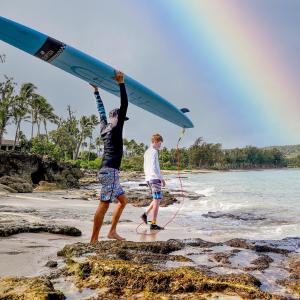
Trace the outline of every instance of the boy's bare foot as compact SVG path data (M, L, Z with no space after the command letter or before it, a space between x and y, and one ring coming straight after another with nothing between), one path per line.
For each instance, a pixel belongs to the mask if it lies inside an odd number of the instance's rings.
M126 239L120 236L116 233L110 233L106 236L110 239L114 239L122 241L122 240L126 240Z

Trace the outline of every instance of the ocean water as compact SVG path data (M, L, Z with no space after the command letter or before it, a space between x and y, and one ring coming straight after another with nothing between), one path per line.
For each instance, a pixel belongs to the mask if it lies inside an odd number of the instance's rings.
M204 196L196 200L184 199L183 206L174 222L188 232L195 231L204 239L223 240L236 237L254 239L281 239L287 237L300 236L300 169L284 170L242 171L205 173L195 174L182 174L184 190L195 192ZM167 182L169 189L180 189L179 180L174 176L169 176ZM171 214L178 209L178 204L161 209L164 215Z

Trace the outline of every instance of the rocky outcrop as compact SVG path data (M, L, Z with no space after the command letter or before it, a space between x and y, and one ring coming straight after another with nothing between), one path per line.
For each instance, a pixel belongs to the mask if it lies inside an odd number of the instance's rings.
M71 164L59 162L49 157L30 154L19 152L8 152L0 151L0 183L9 187L18 192L31 192L33 188L33 185L38 185L42 180L51 183L56 183L59 188L79 188L79 179L84 175L77 166Z
M27 220L17 215L14 215L8 212L9 213L1 213L0 218L0 237L7 237L15 234L24 233L31 233L46 232L55 234L59 234L71 236L81 236L81 231L75 227L64 225L44 223L38 222L34 223Z
M27 181L23 178L19 176L13 175L14 176L9 176L5 175L0 178L0 184L4 185L10 188L14 191L22 193L28 193L33 191L33 185L29 182Z
M158 242L144 242L140 243L132 242L104 241L95 245L81 243L65 246L63 250L59 251L58 255L65 258L66 266L62 274L66 277L70 277L79 289L91 288L99 290L98 296L92 299L121 299L134 299L138 298L145 299L206 299L205 295L216 292L239 296L246 299L282 299L260 289L261 283L257 278L250 274L218 274L203 266L197 266L191 258L176 254L190 245L195 249L197 244L200 249L213 248L216 244L198 240L173 240ZM93 255L86 257L87 252ZM217 261L222 264L221 259ZM82 260L82 256L87 258Z
M23 277L19 278L6 278L0 279L0 299L15 300L19 299L26 300L44 300L48 299L55 300L61 300L65 299L64 295L59 290L55 290L50 280L46 278L39 277L33 278L28 278Z
M7 281L0 279L0 299L27 299L19 297L19 287L33 297L28 299L58 299L64 292L69 293L69 287L64 284L57 285L57 282L71 283L76 294L94 291L91 299L152 299L171 300L226 299L226 295L234 296L238 299L254 299L291 300L299 299L299 255L297 251L300 239L296 238L291 238L275 241L262 241L235 239L224 243L207 242L199 238L179 240L171 239L167 241L147 242L113 241L102 241L94 245L83 243L77 243L66 246L58 252L60 268L56 268L58 262L54 261L47 262L47 266L51 268L51 274L47 277L36 277L31 279L17 278L12 278ZM44 294L49 291L51 297L38 298L33 292ZM272 250L267 254L261 254L261 248L255 246L265 246L267 250ZM278 275L283 279L274 281L274 275ZM7 289L8 284L12 285L11 290ZM290 250L283 254L282 249Z

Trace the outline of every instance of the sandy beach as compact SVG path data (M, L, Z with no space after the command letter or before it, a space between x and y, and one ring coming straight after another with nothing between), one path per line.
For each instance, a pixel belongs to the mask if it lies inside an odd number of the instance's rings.
M42 192L35 192L31 194L11 194L5 197L1 196L1 214L10 216L14 215L32 222L54 222L76 227L81 230L83 236L77 237L70 237L63 235L60 236L47 233L24 233L4 238L0 238L0 247L1 251L0 260L0 276L8 275L19 276L33 276L41 273L47 261L56 258L56 252L66 244L78 242L89 242L92 226L93 216L98 203L97 201L80 200L80 191L74 190L72 191ZM136 227L139 225L142 208L138 208L128 204L121 218L121 222L119 225L119 232L130 241L151 241L166 240L174 238L199 237L191 232L182 232L181 228L171 223L168 227L168 230L160 232L156 235L141 235L136 233ZM107 240L106 236L110 225L104 225L101 234L101 240ZM105 221L109 221L115 205L113 202L107 214ZM9 208L15 208L18 212L5 212ZM35 211L31 213L26 213L27 208L34 208ZM143 227L139 229L142 232L149 229ZM166 220L168 216L163 217Z
M204 208L214 202L214 193L209 187L208 182L237 175L237 173L181 173L185 188L183 199L178 184L178 179L174 173L164 172L169 186L165 191L166 203L160 209L159 221L161 225L167 222L178 212L176 219L167 225L167 229L153 234L145 224L137 228L140 223L140 216L151 199L140 175L135 173L122 173L123 184L128 196L129 203L124 210L118 229L120 235L126 237L127 241L123 243L108 240L106 236L109 229L112 212L116 204L112 203L106 216L98 245L89 247L89 242L95 210L98 204L97 195L99 186L92 173L83 179L81 189L42 191L37 190L32 193L2 193L0 200L0 234L0 273L2 289L11 284L7 276L15 278L23 275L21 282L12 284L17 288L21 284L27 286L24 280L42 280L38 285L45 286L45 278L51 282L51 293L62 293L69 299L112 299L117 291L113 290L109 298L104 297L109 292L93 288L97 281L93 276L87 282L74 271L86 264L98 265L103 263L118 272L118 268L141 268L141 272L145 263L155 272L169 272L168 274L155 276L174 276L174 284L186 284L178 282L175 270L192 267L184 272L196 270L198 275L183 275L195 278L203 276L210 282L215 282L208 293L195 282L194 293L184 292L181 299L226 299L230 300L255 298L262 299L296 299L298 291L295 280L299 271L300 239L289 235L282 230L272 235L266 233L267 228L282 226L293 232L293 219L280 219L243 207L238 211L232 207L239 207L239 203L225 207L226 199L217 202L223 205L223 212L218 211L216 206ZM166 287L160 287L165 291L167 299L173 299L171 294L175 292ZM126 281L130 282L136 280L123 271ZM226 277L228 281L224 287L219 285ZM121 266L115 265L116 259L125 264ZM262 231L257 230L254 224L261 227ZM150 294L158 299L160 294ZM253 173L241 173L247 177ZM123 299L137 299L132 297L127 296ZM242 288L235 282L242 282ZM143 278L148 273L140 273ZM229 177L229 183L235 177ZM143 294L142 299L149 299ZM221 188L222 194L227 193ZM129 293L124 289L123 294ZM268 176L275 176L272 172ZM211 212L205 210L213 208ZM193 181L197 190L193 187Z

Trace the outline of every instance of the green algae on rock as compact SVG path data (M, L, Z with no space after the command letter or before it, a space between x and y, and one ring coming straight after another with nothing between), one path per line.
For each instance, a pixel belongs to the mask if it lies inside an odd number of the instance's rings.
M0 279L0 299L5 300L61 300L65 299L63 293L57 290L55 290L50 280L46 278L39 277L31 278L19 277L21 278L6 278Z
M117 252L122 249L139 252L141 253L145 252L159 254L167 254L184 248L184 244L178 240L167 240L169 241L149 242L137 242L125 241L127 242L119 241L102 241L94 245L90 244L82 243L77 243L69 245L66 245L63 249L58 252L58 256L70 257L75 256L80 256L84 254L93 253L97 253L102 254L106 252L112 254Z
M241 274L219 275L204 268L185 266L174 268L165 268L162 263L170 261L179 261L190 264L191 260L180 255L174 255L170 253L183 249L188 243L202 246L206 243L189 240L170 240L163 242L130 242L104 241L95 245L79 243L66 246L57 254L66 258L66 265L63 276L72 277L77 287L81 289L88 288L100 290L105 289L105 295L117 295L121 298L130 299L135 296L141 299L201 299L203 294L218 292L236 295L249 299L275 299L273 295L260 290L261 281L249 274ZM79 262L76 258L89 253L94 253ZM100 292L98 299L106 299ZM214 243L207 243L206 246L213 247ZM170 298L170 295L177 296L181 298ZM115 299L112 297L107 299Z
M167 270L161 270L150 264L142 265L126 261L103 259L100 257L94 256L83 262L76 262L69 259L66 269L66 274L74 277L76 284L79 288L108 288L108 292L117 295L130 296L141 293L169 294L173 295L191 293L202 293L213 292L234 293L243 297L254 299L255 298L272 299L271 295L258 289L261 283L253 276L247 274L231 275L210 275L195 268L191 267L183 267Z

